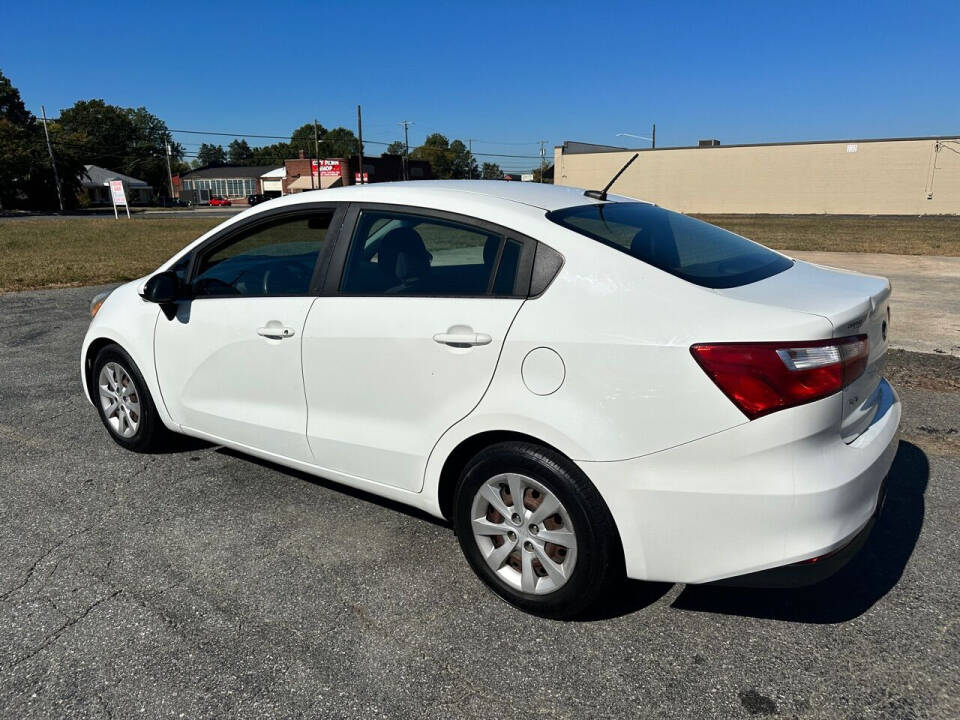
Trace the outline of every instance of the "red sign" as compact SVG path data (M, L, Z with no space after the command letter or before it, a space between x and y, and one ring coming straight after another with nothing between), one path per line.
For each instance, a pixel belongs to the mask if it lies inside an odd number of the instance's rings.
M369 174L365 172L363 175L362 183L369 183ZM355 181L358 185L361 181L360 173L355 173Z
M320 176L341 176L341 160L312 160L312 173L314 177Z

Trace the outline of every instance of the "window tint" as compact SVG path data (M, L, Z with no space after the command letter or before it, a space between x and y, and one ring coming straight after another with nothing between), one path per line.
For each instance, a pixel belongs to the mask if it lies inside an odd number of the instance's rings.
M550 212L547 216L552 221L619 250L658 268L697 285L712 288L730 288L758 281L779 273L792 266L792 261L762 246L723 229L678 213L642 203L599 203Z
M370 211L361 213L351 244L341 286L342 292L350 294L384 294L440 296L478 296L487 294L512 295L517 271L521 245L516 241L508 241L501 258L502 236L474 227L439 219L406 214ZM494 281L494 268L498 268Z
M493 295L513 295L514 286L522 247L521 243L515 240L508 239L504 245L493 287Z
M318 256L324 246L332 212L324 212L275 221L255 228L201 258L193 283L194 296L260 296L304 294L308 292Z

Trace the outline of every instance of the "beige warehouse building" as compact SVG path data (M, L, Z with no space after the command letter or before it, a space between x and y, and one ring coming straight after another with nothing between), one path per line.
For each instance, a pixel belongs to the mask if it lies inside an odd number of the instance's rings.
M705 140L697 147L631 150L569 141L555 148L555 184L597 189L602 188L636 151L640 155L610 191L644 199L674 210L690 213L863 214L915 215L930 214L960 214L960 137L915 138L829 141L724 146Z

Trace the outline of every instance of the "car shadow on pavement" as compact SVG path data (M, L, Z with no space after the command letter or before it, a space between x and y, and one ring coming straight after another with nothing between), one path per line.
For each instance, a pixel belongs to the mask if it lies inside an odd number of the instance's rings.
M178 434L170 438L162 445L152 450L151 453L159 455L176 454L199 451L215 447L211 442L190 436Z
M333 481L262 459L222 446L216 446L216 452L247 462L255 464L339 493L367 502L372 503L445 528L452 528L450 523L411 506Z
M674 587L673 583L659 582L647 582L628 579L616 593L612 593L607 599L576 618L577 622L588 622L609 620L634 613L642 610L658 601Z
M851 561L833 576L813 586L791 589L756 589L689 584L670 605L676 609L809 623L829 624L846 622L863 614L897 584L913 551L921 531L925 511L924 496L929 476L929 460L921 448L909 442L901 441L888 477L888 492L885 504L865 545Z

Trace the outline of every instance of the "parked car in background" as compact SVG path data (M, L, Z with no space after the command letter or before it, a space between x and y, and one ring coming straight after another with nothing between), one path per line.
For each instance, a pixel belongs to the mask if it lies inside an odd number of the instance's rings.
M209 205L212 206L231 206L232 202L228 199L218 196L214 196L210 198Z
M256 205L269 199L269 197L263 194L252 194L247 197L247 201L250 206Z
M190 435L420 508L452 523L468 564L495 593L521 609L566 618L615 593L622 577L683 583L802 584L834 572L864 542L882 505L886 476L896 452L901 402L883 376L888 334L890 285L888 280L801 262L710 224L633 199L543 184L470 181L416 182L353 186L292 195L240 214L199 238L149 276L95 297L81 355L82 384L113 440L130 451L153 451L173 432Z
M178 198L174 198L166 196L160 197L157 204L161 207L186 207L187 203Z

